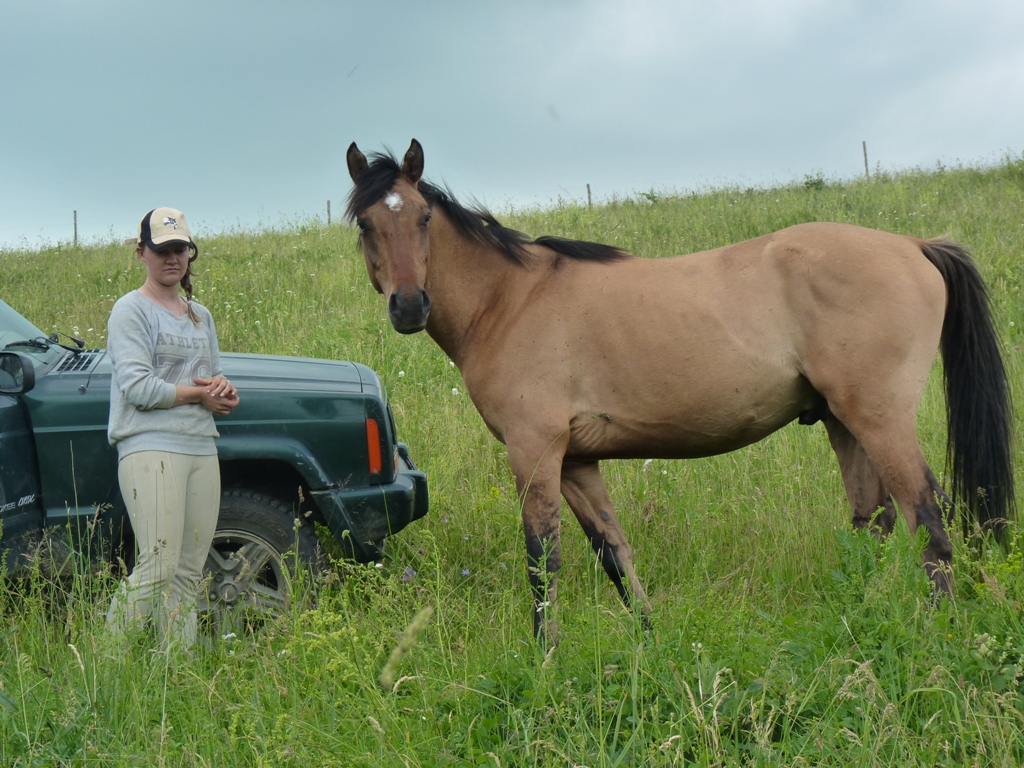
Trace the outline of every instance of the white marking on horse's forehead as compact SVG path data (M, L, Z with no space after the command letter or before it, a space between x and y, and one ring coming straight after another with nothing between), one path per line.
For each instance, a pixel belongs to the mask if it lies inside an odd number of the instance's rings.
M396 213L402 209L404 202L403 198L397 192L389 192L384 199L384 202L391 211Z

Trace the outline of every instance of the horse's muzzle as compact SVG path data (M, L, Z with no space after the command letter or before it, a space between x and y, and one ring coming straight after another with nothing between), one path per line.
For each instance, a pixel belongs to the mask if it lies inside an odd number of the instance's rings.
M407 292L392 292L388 302L388 313L394 329L400 333L409 334L421 331L425 328L431 307L430 295L422 288Z

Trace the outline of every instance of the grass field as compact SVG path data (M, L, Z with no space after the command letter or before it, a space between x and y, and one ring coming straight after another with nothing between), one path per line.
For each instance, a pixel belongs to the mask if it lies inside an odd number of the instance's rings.
M144 638L126 648L109 648L101 623L115 581L85 564L72 579L0 585L0 766L539 766L694 765L707 766L1016 766L1024 764L1024 633L1021 535L1004 552L955 535L956 599L934 605L918 556L923 546L901 525L885 544L852 532L840 477L823 428L791 425L755 446L724 456L687 462L610 462L608 483L654 607L654 630L646 634L622 605L566 509L558 611L561 645L547 658L532 641L532 612L515 490L503 447L490 436L466 395L458 372L426 335L400 336L386 322L384 302L369 286L352 228L310 222L287 231L237 232L202 238L196 296L216 317L222 350L354 359L378 370L390 392L401 437L431 481L432 511L389 542L387 558L376 567L338 563L326 576L297 584L292 613L255 634L218 640L183 658L154 653ZM809 220L843 221L919 236L947 235L971 248L989 285L1016 401L1017 488L1020 506L1024 304L1024 158L1007 157L999 166L941 168L838 183L816 176L778 189L711 189L680 197L652 192L589 208L574 203L502 215L502 222L535 236L547 234L613 243L648 258L707 249ZM0 296L41 328L79 335L92 347L103 347L107 315L114 299L142 283L143 271L127 245L62 246L39 251L0 251ZM929 382L919 420L921 441L936 472L943 467L946 431L939 370ZM387 689L378 680L381 671L414 616L429 606Z

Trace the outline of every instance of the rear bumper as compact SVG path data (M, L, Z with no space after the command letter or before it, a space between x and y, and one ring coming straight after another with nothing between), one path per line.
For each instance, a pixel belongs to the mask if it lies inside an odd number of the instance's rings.
M386 537L400 531L413 521L426 515L430 503L426 475L415 467L404 444L399 444L399 463L396 479L391 483L348 490L340 489L313 491L311 495L323 514L327 525L347 555L361 562L368 562L381 556L381 547Z

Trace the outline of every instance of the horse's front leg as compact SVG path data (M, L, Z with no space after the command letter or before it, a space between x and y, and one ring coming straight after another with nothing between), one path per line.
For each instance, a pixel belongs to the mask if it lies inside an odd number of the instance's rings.
M635 572L631 547L618 521L597 461L589 462L564 461L562 466L561 491L592 545L610 579L617 589L626 606L632 608L638 602L644 627L649 627L650 604Z
M509 444L509 460L515 475L520 499L527 554L528 575L534 597L534 634L539 643L545 646L557 644L557 623L554 610L557 588L557 574L561 566L560 531L561 498L559 477L564 446L559 447L559 439L534 446L534 450Z

